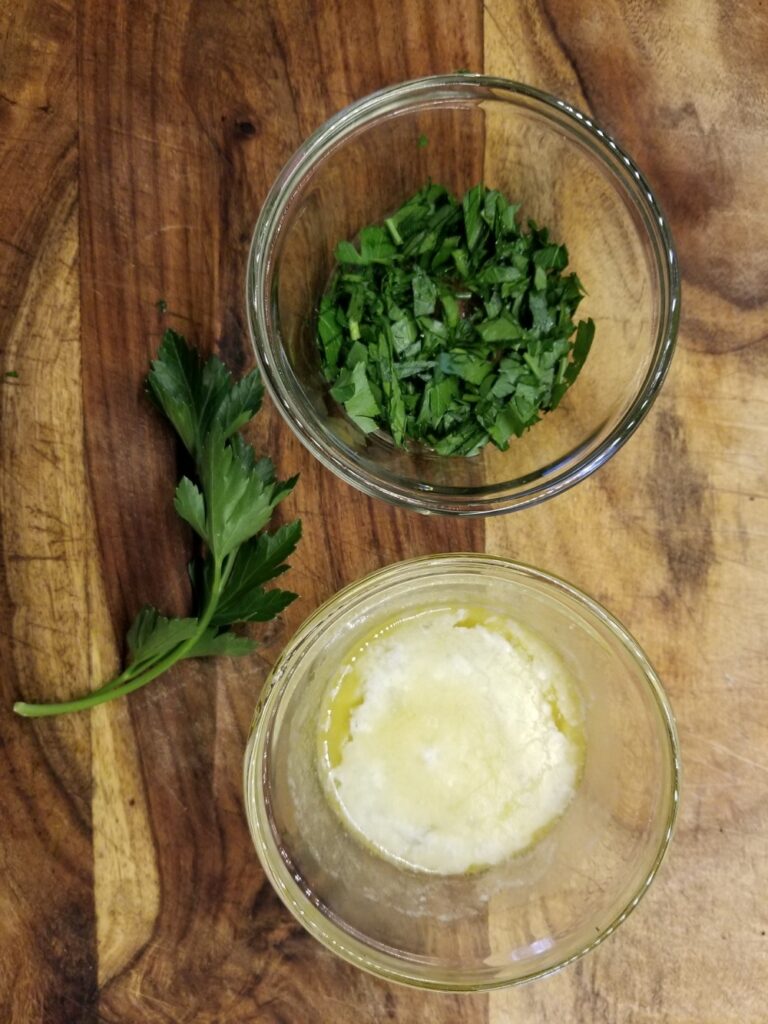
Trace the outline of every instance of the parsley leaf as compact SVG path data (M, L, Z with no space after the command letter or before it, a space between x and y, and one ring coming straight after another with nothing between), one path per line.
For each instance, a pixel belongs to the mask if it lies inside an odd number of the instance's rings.
M434 312L437 300L437 287L421 267L416 267L412 279L413 301L413 311L415 317L429 316Z
M375 419L382 411L373 392L367 374L365 362L358 362L351 371L343 371L339 376L336 386L330 392L336 400L343 403L349 415L365 433L369 433L377 429Z
M224 397L214 416L214 422L220 427L225 438L229 438L247 424L260 409L263 397L264 390L260 375L256 372L251 372L235 384Z
M215 356L204 363L195 349L189 347L181 336L169 328L164 335L157 358L151 365L148 381L151 394L175 427L189 453L195 459L200 457L204 441L215 423L219 425L225 439L246 424L260 408L263 395L263 387L258 372L254 371L233 386L229 372L221 361Z
M165 655L174 648L194 635L197 627L197 618L165 618L155 609L150 606L144 606L132 624L126 636L126 640L130 653L130 664L141 666Z
M219 631L214 628L208 628L200 637L185 657L192 658L219 656L242 656L252 653L259 645L248 637L238 635L228 630Z
M213 624L254 621L265 621L272 618L297 596L281 590L264 591L261 585L286 571L288 567L285 560L292 554L301 535L301 522L295 521L283 526L273 534L265 533L251 539L241 546L233 560L231 572L212 619ZM264 615L264 610L272 607L278 609L271 614Z
M204 541L208 542L208 535L206 523L205 503L203 495L197 486L188 477L183 477L177 486L174 503L175 510L179 516L187 521L201 538Z
M284 485L271 478L263 463L256 461L252 448L245 444L239 449L226 443L222 432L217 425L206 440L201 456L200 467L201 480L207 499L206 522L206 539L215 558L223 560L246 540L260 531L267 523L275 506L292 488L292 484Z

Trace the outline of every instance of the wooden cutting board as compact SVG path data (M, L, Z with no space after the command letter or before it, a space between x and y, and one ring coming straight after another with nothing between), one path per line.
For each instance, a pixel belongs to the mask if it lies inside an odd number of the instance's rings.
M427 0L208 0L3 0L0 9L0 363L2 423L0 626L0 1019L15 1024L166 1024L291 1024L591 1022L758 1023L768 1020L768 701L766 697L768 428L768 9L764 3L618 2ZM684 313L677 354L662 395L630 444L594 477L542 507L481 523L424 519L367 500L312 462L271 408L260 415L252 439L275 457L282 473L303 474L284 515L302 515L306 532L289 579L302 598L262 634L266 645L247 662L188 663L127 701L59 721L23 722L9 712L13 699L63 697L107 678L121 661L125 628L143 601L181 613L189 600L182 570L190 543L168 500L179 468L173 440L142 394L142 380L166 322L240 369L250 362L242 302L244 265L252 226L269 184L298 143L336 109L386 83L462 67L529 81L591 111L632 153L659 193L676 235L684 278ZM333 958L294 923L264 880L247 835L240 793L241 751L266 670L302 617L341 585L384 563L415 554L460 549L506 554L562 574L608 605L639 638L665 681L678 715L685 771L681 825L660 877L633 917L596 952L551 979L491 997L425 995L378 981Z

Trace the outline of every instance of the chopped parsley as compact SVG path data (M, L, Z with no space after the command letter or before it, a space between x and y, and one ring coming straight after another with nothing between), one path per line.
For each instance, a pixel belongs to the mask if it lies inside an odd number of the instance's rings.
M472 456L490 441L502 450L558 404L577 376L589 352L594 333L593 320L574 322L574 314L585 291L575 273L566 273L568 252L530 219L523 231L517 221L519 206L481 184L469 189L460 202L441 185L428 183L382 223L362 228L356 244L340 240L335 250L337 269L318 309L317 337L323 371L333 397L363 432L387 431L397 447L414 440L443 455Z

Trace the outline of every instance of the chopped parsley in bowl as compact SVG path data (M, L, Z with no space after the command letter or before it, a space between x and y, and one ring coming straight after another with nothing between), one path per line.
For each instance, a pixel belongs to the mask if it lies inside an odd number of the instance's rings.
M291 429L324 466L364 493L422 513L485 516L528 507L570 488L605 463L632 435L660 390L672 355L679 317L679 277L675 251L663 213L643 175L605 130L566 102L522 84L480 75L456 74L411 81L368 96L335 115L301 146L279 174L256 223L247 271L247 306L252 342L268 391Z
M518 223L519 205L510 203L501 192L478 185L468 190L460 202L442 185L428 183L381 223L361 229L358 246L343 240L334 248L338 267L320 303L317 327L323 371L331 386L331 394L364 433L385 429L400 448L408 439L424 443L440 455L476 455L490 440L502 451L545 413L555 408L576 378L589 351L594 333L594 321L573 319L584 292L576 273L565 273L569 258L565 245L550 241L548 230L529 220L526 231Z

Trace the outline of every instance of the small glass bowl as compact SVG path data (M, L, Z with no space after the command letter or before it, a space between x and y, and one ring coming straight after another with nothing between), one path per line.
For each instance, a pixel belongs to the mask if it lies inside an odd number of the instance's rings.
M304 143L285 165L266 199L254 231L247 273L247 310L252 343L269 392L294 433L325 466L366 493L421 512L466 515L501 513L533 505L570 487L602 465L634 432L659 390L672 356L679 317L679 274L669 227L649 186L632 161L594 121L563 101L516 82L478 75L461 74L420 79L377 92L340 111ZM576 315L596 321L595 339L586 364L558 407L502 453L491 444L472 458L442 457L418 445L398 450L385 433L365 435L334 402L322 374L315 336L317 304L334 269L333 249L339 240L353 238L364 225L382 220L430 178L459 194L480 181L503 191L511 201L522 202L521 223L530 217L568 247L571 264L588 292Z
M669 843L677 811L680 763L675 723L661 683L636 642L608 612L569 584L532 568L489 556L466 554L416 559L394 564L340 591L302 625L274 668L257 709L245 756L244 789L249 828L264 870L283 902L311 934L344 959L387 979L432 989L468 991L510 986L548 974L594 948L626 918L650 885ZM409 870L382 859L345 828L325 793L318 768L319 715L329 681L344 654L358 645L375 624L417 608L465 605L490 608L527 626L559 654L576 683L584 708L585 759L582 779L566 812L532 849L476 874L443 876Z

